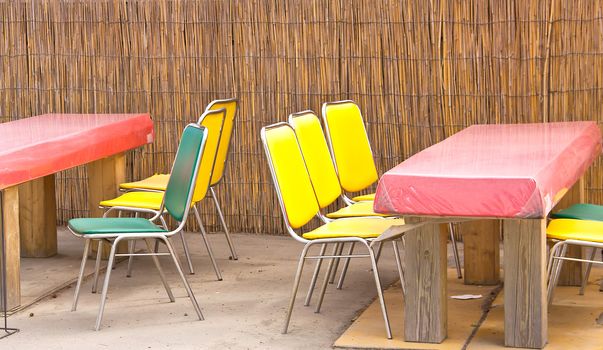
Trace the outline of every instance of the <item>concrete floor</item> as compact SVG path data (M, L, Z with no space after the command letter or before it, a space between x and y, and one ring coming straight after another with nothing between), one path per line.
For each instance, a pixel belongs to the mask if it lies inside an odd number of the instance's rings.
M77 312L70 312L73 288L52 292L54 288L72 280L76 275L84 243L61 229L59 235L59 257L48 259L25 259L22 274L25 304L37 300L37 294L51 293L47 297L9 316L9 326L21 328L20 333L0 340L1 349L80 349L84 348L143 349L175 348L180 349L329 349L337 338L350 325L353 318L374 300L376 293L368 259L358 259L352 262L343 290L328 288L321 314L315 314L313 308L302 306L311 271L310 264L305 270L288 334L280 334L297 261L302 245L287 237L261 236L233 234L239 257L238 261L228 260L228 249L222 234L209 235L225 280L217 281L198 233L187 233L187 239L191 247L196 274L188 276L205 317L205 321L197 321L190 303L173 267L167 257L160 258L176 298L176 303L169 303L150 258L138 258L135 264L132 278L125 278L126 263L119 264L112 274L108 300L102 328L99 332L93 331L100 295L90 293L91 281L85 281ZM391 249L384 249L380 267L383 284L387 286L396 280L397 274ZM88 273L92 268L92 261L88 262Z

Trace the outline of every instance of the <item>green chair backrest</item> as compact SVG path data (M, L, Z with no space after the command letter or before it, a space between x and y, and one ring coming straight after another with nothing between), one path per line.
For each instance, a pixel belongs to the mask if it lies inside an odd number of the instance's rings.
M232 132L234 128L234 120L238 111L238 103L237 99L225 99L221 100L214 100L206 107L206 111L211 110L216 110L224 108L226 111L220 142L217 153L214 169L212 174L210 186L213 186L220 182L223 176L227 159L232 136Z
M221 138L225 116L225 109L220 109L218 110L206 110L200 118L198 124L208 129L207 139L203 153L200 168L197 177L193 201L195 203L205 198L209 187L212 174L215 168L217 153Z
M289 115L289 122L294 129L316 194L320 207L324 208L333 203L342 194L341 187L321 125L320 121L313 111L305 111Z
M378 180L378 175L374 161L372 152L360 109L354 102L349 100L323 104L322 115L341 186L345 191L352 192L360 191L368 187Z
M208 133L207 129L196 124L189 124L184 129L172 168L171 174L168 182L164 197L164 207L174 219L181 222L186 218L192 200L195 183L199 169L204 148Z
M269 164L283 214L289 226L295 229L307 224L319 211L319 207L306 166L293 129L286 123L280 123L262 128L261 135Z

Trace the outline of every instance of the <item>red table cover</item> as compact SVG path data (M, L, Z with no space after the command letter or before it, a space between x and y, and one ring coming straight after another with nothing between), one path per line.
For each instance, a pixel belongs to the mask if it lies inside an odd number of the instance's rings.
M48 114L0 124L0 190L9 187L109 156L152 142L154 138L153 123L148 114Z
M474 125L416 154L383 175L378 184L374 206L376 212L394 214L467 217L536 218L544 218L565 193L583 174L601 152L601 132L595 122L561 122L541 124Z

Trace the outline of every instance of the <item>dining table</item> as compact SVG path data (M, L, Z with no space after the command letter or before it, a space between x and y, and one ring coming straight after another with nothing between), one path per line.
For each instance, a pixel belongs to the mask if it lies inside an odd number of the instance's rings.
M20 257L49 257L57 254L57 238L55 184L55 173L86 164L87 185L79 190L86 193L89 216L102 216L98 203L117 194L120 183L125 182L126 165L124 152L154 142L153 121L148 113L128 114L47 114L10 121L0 124L0 228L2 249L0 251L1 265L0 311L7 311L20 306Z
M441 343L447 336L447 234L438 227L443 222L501 220L503 236L504 304L504 346L527 348L544 348L547 342L547 311L546 274L547 254L546 233L547 215L561 202L581 201L584 197L584 174L600 154L602 145L601 131L594 121L515 124L490 124L472 125L410 157L381 176L378 183L373 209L379 213L403 216L408 224L416 224L417 228L409 232L401 226L399 232L404 232L405 246L404 260L406 291L404 298L404 335L406 342ZM493 239L486 238L480 243L487 246ZM465 265L484 263L479 261L468 261ZM493 248L498 255L498 240ZM395 227L386 234L395 234Z

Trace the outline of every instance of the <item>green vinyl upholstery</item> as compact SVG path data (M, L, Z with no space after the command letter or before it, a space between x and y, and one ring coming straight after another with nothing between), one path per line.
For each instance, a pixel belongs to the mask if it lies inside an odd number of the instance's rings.
M592 204L582 203L580 204L576 204L566 209L550 214L551 218L556 218L575 219L582 220L603 221L603 206Z
M182 135L179 147L175 159L164 197L164 204L166 209L173 218L180 222L183 220L188 209L189 197L196 175L208 132L206 127L193 127L193 125L188 125L185 129Z
M101 234L124 233L142 233L165 232L165 230L146 219L142 218L76 218L69 221L68 225L70 229L79 234Z

